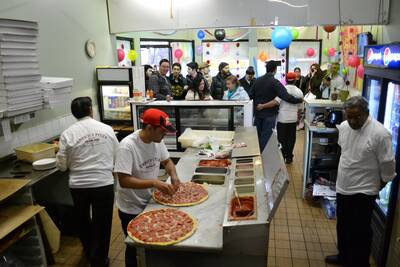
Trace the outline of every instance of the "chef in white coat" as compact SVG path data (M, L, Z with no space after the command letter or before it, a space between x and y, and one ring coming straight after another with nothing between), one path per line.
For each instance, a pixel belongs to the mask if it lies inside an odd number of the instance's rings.
M93 119L92 102L90 97L78 97L71 102L71 112L78 121L72 125L61 134L59 145L59 151L57 155L57 162L58 168L62 171L69 169L69 185L74 204L75 219L78 227L79 235L81 241L86 255L92 267L103 267L109 265L108 256L113 212L114 196L114 180L113 173L114 159L119 144L113 129L109 126Z

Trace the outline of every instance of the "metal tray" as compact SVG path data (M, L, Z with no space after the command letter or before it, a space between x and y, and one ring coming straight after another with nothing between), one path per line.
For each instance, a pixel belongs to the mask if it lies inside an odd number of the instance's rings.
M198 167L195 169L195 173L215 174L227 174L228 172L228 168L216 167Z
M236 187L235 185L235 190L236 190L238 195L240 196L245 195L251 195L255 194L255 186L253 185L237 185Z
M203 184L221 185L224 185L226 177L227 176L221 175L206 175L196 174L192 177L191 181L196 183Z
M245 164L236 164L236 170L253 170L254 166L255 165L251 163L247 163Z
M234 180L234 184L237 185L254 185L254 178L252 177L248 177L244 178L237 178Z
M253 177L254 175L254 171L252 170L238 170L237 172L236 170L235 177L239 178L246 177Z
M237 159L236 162L238 164L253 163L253 158L244 158L240 159Z

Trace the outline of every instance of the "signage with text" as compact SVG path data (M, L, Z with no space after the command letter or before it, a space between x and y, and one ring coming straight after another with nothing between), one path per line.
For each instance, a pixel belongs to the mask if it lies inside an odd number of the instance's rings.
M368 46L364 58L365 65L381 67L391 69L400 69L400 44L391 44L389 45L384 45Z

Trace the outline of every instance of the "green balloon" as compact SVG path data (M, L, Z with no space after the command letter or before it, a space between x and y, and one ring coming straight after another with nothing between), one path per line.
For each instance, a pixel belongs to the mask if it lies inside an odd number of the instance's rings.
M294 40L298 39L299 35L299 31L295 28L292 28L291 30L292 36L292 40Z
M323 50L323 54L326 56L330 55L328 53L328 48L324 48Z
M342 75L345 76L349 73L348 72L347 68L343 68L342 71Z

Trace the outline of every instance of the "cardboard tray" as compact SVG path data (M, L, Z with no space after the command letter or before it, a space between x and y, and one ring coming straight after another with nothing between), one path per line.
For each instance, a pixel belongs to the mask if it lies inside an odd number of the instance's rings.
M18 191L29 183L31 181L28 179L15 179L12 178L8 179L0 179L0 189L1 187L0 194L0 202L6 199Z

